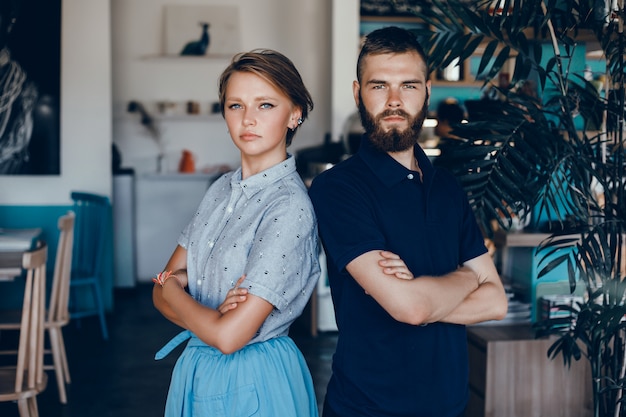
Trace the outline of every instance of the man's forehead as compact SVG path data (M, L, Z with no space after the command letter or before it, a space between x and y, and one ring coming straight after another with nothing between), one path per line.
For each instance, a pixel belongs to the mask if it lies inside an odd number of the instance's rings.
M379 79L384 80L390 78L404 77L408 80L424 80L426 72L426 64L419 54L415 52L399 53L373 54L366 57L363 63L363 81L366 82L371 79Z

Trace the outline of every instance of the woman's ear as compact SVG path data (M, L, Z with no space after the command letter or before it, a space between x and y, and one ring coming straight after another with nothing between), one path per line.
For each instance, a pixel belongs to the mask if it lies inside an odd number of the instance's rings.
M292 112L292 116L290 120L289 125L288 127L292 130L294 130L303 122L302 113L301 109L296 109Z

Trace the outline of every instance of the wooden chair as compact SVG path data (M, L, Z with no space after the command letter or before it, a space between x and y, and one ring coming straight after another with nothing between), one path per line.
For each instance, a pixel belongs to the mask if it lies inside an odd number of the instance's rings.
M0 368L0 401L4 402L8 401L17 402L20 417L38 417L37 396L47 387L47 376L43 370L44 348L44 322L47 246L43 243L39 248L24 253L22 265L26 272L26 278L21 320L17 359L16 366Z
M44 365L45 370L54 369L59 393L59 399L62 404L67 404L67 398L65 384L71 382L62 328L70 322L69 307L69 290L72 259L75 216L74 211L70 211L65 215L61 216L58 221L59 236L54 268L51 292L45 323L50 342L50 352L53 358L53 365Z
M84 192L72 192L71 197L74 202L73 210L76 214L74 238L74 246L70 284L71 295L70 304L70 319L79 319L87 316L98 315L100 322L103 340L108 340L108 334L105 316L105 310L101 287L105 249L110 230L111 207L108 197ZM91 292L94 307L85 306L77 297L79 287L87 287Z
M47 331L50 342L50 349L45 350L44 354L52 354L52 364L44 364L44 370L55 370L60 402L63 404L67 403L65 384L71 382L68 363L62 331L62 327L68 324L70 319L68 307L69 301L69 286L71 267L75 214L71 211L60 217L58 221L59 234L49 303L45 316L44 327ZM21 327L19 311L7 311L0 314L0 330L19 330ZM5 350L0 353L5 354L18 353L13 350Z

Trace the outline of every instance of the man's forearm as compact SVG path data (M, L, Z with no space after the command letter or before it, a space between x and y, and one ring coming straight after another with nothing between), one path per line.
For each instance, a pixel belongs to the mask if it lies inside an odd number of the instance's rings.
M477 276L471 269L463 267L456 270L443 276L433 277L421 277L411 282L420 296L420 298L425 298L428 308L426 313L420 324L430 323L440 321L449 315L459 307L478 287L478 281Z
M440 320L442 322L468 325L490 320L501 320L506 314L506 298L499 286L491 282L487 282L482 284L463 301L460 305Z

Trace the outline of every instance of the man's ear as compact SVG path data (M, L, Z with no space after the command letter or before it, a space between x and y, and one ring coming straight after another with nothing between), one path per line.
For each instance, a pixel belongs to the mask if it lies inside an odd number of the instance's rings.
M359 82L355 80L354 82L353 80L353 94L356 106L358 107L359 106L360 86Z

